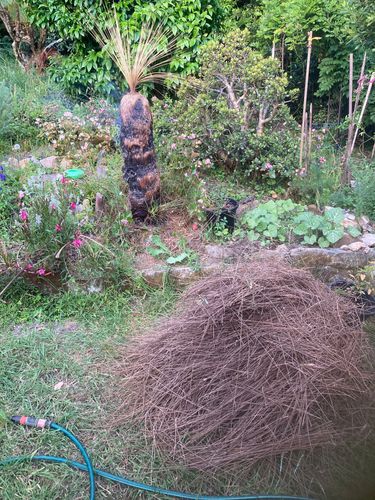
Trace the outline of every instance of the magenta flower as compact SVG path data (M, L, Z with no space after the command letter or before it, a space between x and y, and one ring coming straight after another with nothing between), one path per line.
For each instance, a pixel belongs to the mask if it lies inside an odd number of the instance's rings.
M37 274L40 276L44 276L46 274L46 270L43 268L41 268L37 270Z
M76 210L77 206L75 202L71 202L70 204L70 208L72 211Z
M31 263L29 263L27 264L25 269L28 271L32 270L33 267Z
M72 243L75 248L78 249L83 245L83 240L79 239L80 238L75 238Z
M61 179L61 183L64 184L65 184L69 183L69 179L63 176Z
M60 224L56 224L55 227L55 231L57 232L61 232L62 230L62 226Z
M26 210L22 209L19 214L22 221L24 221L24 222L28 220L28 212Z

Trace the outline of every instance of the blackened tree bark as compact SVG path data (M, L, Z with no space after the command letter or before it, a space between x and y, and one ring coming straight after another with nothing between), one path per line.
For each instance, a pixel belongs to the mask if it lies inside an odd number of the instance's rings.
M158 204L160 199L160 175L157 169L153 138L152 116L148 100L142 94L133 91L123 96L120 106L121 128L121 145L124 161L124 177L128 184L129 188L129 201L134 221L144 221L148 218L150 209L153 205Z

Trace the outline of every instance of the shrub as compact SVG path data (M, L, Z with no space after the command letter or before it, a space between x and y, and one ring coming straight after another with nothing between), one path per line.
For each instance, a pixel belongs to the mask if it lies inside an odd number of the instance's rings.
M73 149L77 149L82 153L88 150L91 145L107 151L114 147L113 136L116 134L114 128L116 120L115 118L117 111L104 100L100 100L96 101L93 99L85 103L75 107L73 112L61 110L56 112L46 113L44 118L37 118L36 123L40 130L40 135L50 143L55 148L56 152L64 154L68 153Z
M242 231L244 228L248 237L251 241L259 240L264 243L272 241L278 241L283 242L291 240L293 234L299 238L302 244L309 245L318 245L325 248L334 244L342 238L344 234L344 228L342 224L344 220L344 211L339 208L332 208L328 210L322 215L318 215L306 210L304 206L295 203L290 200L279 200L275 201L271 200L258 206L245 214L242 220ZM359 230L353 227L348 227L346 230L354 237L360 234Z
M2 165L0 165L0 238L3 239L7 238L10 227L12 216L15 213L17 206L16 202L20 185L18 175L7 169Z
M162 134L163 141L172 132L172 143L177 144L179 140L194 141L194 151L190 151L190 157L195 158L195 163L209 161L228 172L239 171L249 179L262 180L272 185L289 178L297 166L297 144L296 125L283 102L286 95L287 78L280 70L278 62L271 58L265 58L259 53L248 47L248 31L237 30L230 33L221 41L213 41L208 43L202 52L202 66L199 80L191 79L184 84L178 94L179 99L169 114L169 125L163 131L163 126L156 126Z
M39 136L36 124L36 119L43 117L52 103L61 103L61 95L59 91L47 78L43 77L32 70L25 72L18 66L16 62L6 58L0 58L0 154L8 150L12 144L18 143L27 147L31 144L35 144L38 140Z
M105 19L108 9L115 8L119 14L121 28L130 30L137 38L142 21L151 22L161 22L171 29L173 36L178 36L178 50L174 56L170 66L172 70L186 74L196 73L198 66L196 57L202 43L219 28L231 5L231 1L207 0L156 0L152 2L141 0L134 2L123 0L110 4L97 0L76 0L73 8L68 8L66 0L47 0L42 3L38 0L28 0L27 5L28 18L37 28L48 28L64 40L63 50L68 53L67 57L56 59L49 70L70 94L85 96L97 91L106 96L118 87L123 88L123 80L105 52L99 51L90 34L90 17L96 20Z
M271 200L262 204L245 214L241 222L243 227L246 231L248 237L251 241L260 240L264 242L273 240L283 242L290 240L292 228L292 222L295 215L304 210L304 207L295 203L290 200L279 200L275 201Z
M375 165L372 164L357 174L356 184L355 188L356 208L357 212L361 214L365 214L373 220L375 220Z

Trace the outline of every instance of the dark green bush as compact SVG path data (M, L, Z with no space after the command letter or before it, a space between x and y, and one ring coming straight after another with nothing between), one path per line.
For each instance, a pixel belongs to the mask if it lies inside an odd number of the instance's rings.
M283 103L286 95L287 78L280 70L278 62L271 58L265 58L259 53L248 47L248 31L235 30L221 41L210 41L202 52L202 64L200 79L192 79L183 85L178 95L178 101L174 103L167 102L157 107L155 115L155 127L158 142L170 148L174 147L177 162L190 163L192 171L208 167L217 167L227 172L241 173L247 180L262 181L272 186L289 179L298 166L298 138L296 122L292 119L287 108Z

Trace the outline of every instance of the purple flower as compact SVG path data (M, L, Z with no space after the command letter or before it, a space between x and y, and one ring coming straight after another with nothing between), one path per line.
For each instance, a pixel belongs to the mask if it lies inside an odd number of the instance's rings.
M6 179L6 175L4 173L0 173L0 181L5 181Z

